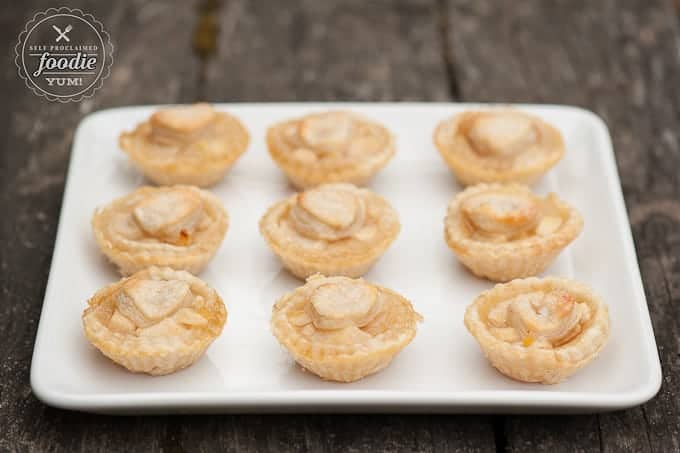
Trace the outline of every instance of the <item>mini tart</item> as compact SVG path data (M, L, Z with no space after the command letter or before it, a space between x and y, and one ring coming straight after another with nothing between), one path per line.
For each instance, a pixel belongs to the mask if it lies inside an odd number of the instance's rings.
M493 289L483 292L467 309L465 315L465 326L478 342L489 362L502 373L519 381L552 384L560 382L594 359L607 342L610 322L607 307L587 286L570 280L555 278L529 278L496 285Z
M434 142L443 158L460 183L464 185L497 182L513 182L531 184L537 180L560 160L564 153L564 143L561 133L554 127L535 116L513 110L473 111L464 112L440 123L434 132Z
M267 140L269 151L273 159L297 188L304 189L325 183L344 182L363 185L392 158L395 151L393 137L385 127L353 113L338 111L313 114L273 125L268 129Z
M189 366L201 357L210 344L221 334L227 318L225 305L215 290L198 278L184 271L152 267L103 288L90 299L82 317L84 332L87 339L109 359L133 372L161 375L169 374Z
M170 187L142 187L96 211L92 220L92 227L97 242L101 250L119 269L122 275L129 275L151 266L165 266L197 274L206 266L218 249L228 228L228 216L219 199L210 193L192 186L174 186Z
M288 350L301 366L327 380L346 382L355 381L381 370L389 364L395 355L411 342L416 333L416 324L423 319L413 308L410 302L398 294L388 289L368 283L362 279L352 279L344 277L325 277L316 275L309 278L305 285L284 296L274 305L271 324L274 335L284 348Z
M153 114L150 119L140 124L131 132L122 133L119 140L120 147L126 152L130 159L150 180L159 185L187 184L205 187L213 185L223 178L226 173L246 149L249 143L249 134L241 122L233 116L223 112L216 111L208 104L195 104L190 106L184 106L160 110Z
M348 184L327 184L294 195L275 204L265 213L260 222L260 231L270 247L279 257L286 268L296 276L303 279L315 273L356 277L364 275L400 233L400 224L397 213L385 199L371 191Z
M456 195L449 205L445 223L445 238L448 245L462 263L477 276L500 282L536 275L544 270L564 248L579 235L583 227L583 220L578 211L552 193L543 198L533 194L528 187L515 184L480 184L469 188Z

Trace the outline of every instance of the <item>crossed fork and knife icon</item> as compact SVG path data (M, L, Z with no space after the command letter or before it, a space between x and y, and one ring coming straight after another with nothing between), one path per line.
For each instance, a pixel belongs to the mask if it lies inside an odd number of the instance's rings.
M57 26L52 24L52 28L58 33L57 39L56 37L56 42L58 42L63 39L67 42L71 42L68 36L66 36L73 28L71 24L67 25L63 31Z

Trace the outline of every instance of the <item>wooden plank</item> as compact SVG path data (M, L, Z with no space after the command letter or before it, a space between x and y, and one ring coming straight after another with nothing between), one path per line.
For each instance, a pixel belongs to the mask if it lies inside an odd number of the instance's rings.
M505 417L504 436L506 451L513 452L523 452L527 451L551 453L560 452L574 452L583 453L600 451L600 440L597 416L517 416Z
M438 28L439 8L433 0L410 0L395 2L353 0L342 2L319 2L310 0L287 2L285 8L273 8L271 2L260 0L233 0L225 3L220 12L220 37L215 58L206 67L204 95L209 99L222 101L389 100L449 100L449 87ZM278 416L275 423L255 423L239 436L239 440L248 439L243 449L303 450L356 451L437 451L455 447L463 451L491 451L495 449L491 417L420 416L338 416ZM222 420L206 420L209 426L220 425ZM187 433L193 441L200 442L199 435Z
M4 146L0 171L2 206L13 213L11 221L1 221L0 284L5 303L0 306L0 332L5 340L0 349L5 361L0 370L1 425L0 450L179 450L281 450L360 449L437 451L458 448L469 452L495 449L490 417L272 416L206 416L119 418L73 414L44 407L33 398L28 387L28 367L55 231L72 131L82 115L95 109L131 103L180 102L203 98L214 100L445 100L460 91L465 100L568 102L590 107L605 117L614 133L617 156L666 377L661 395L644 408L596 417L510 417L498 420L497 447L510 450L593 450L678 451L678 428L671 422L678 419L678 322L680 231L677 135L672 127L677 123L677 28L668 2L515 2L506 5L484 1L445 0L439 6L428 0L396 3L351 1L340 6L303 0L278 11L265 1L230 1L217 10L220 35L215 53L207 52L202 64L192 53L197 14L207 14L186 3L135 2L83 7L101 19L116 41L117 49L113 75L95 99L79 104L47 104L26 90L10 66L2 74ZM11 43L20 24L43 5L11 1L0 15L0 35ZM442 29L450 35L449 54L443 55L437 32ZM448 9L450 21L437 22Z
M231 100L361 99L366 100L447 100L448 90L437 33L437 7L429 0L400 2L394 10L388 2L366 5L358 1L336 6L319 5L310 1L287 5L286 10L274 11L269 2L226 1L220 10L212 1L200 6L183 2L118 2L94 7L84 1L69 2L70 7L81 7L101 20L113 37L116 50L112 75L95 97L79 104L48 104L25 89L11 67L3 74L5 83L0 89L5 103L4 137L0 177L2 204L13 217L0 223L3 241L0 280L5 303L0 306L0 332L6 340L0 347L0 353L5 359L0 370L1 425L0 450L67 451L173 451L177 450L276 451L314 451L337 448L356 449L437 451L456 448L465 451L494 451L494 440L490 418L365 416L200 416L121 418L72 413L45 407L31 395L28 376L31 353L49 266L73 130L83 115L97 109L128 104L188 102L198 99ZM10 42L22 23L43 6L34 0L3 7L1 31ZM216 16L219 36L213 37Z
M619 170L633 229L665 377L662 390L658 397L642 407L627 411L588 417L508 417L504 423L508 450L522 450L529 446L539 451L587 451L601 449L608 451L676 451L680 448L677 421L680 417L679 382L680 329L677 303L680 293L678 250L680 231L680 191L678 135L678 81L680 66L677 52L678 28L671 1L565 1L522 0L511 2L449 0L449 36L461 97L468 101L544 102L573 104L592 109L604 118L612 131Z
M242 452L270 451L281 452L354 451L358 452L369 451L383 452L394 451L425 452L453 451L472 452L496 452L493 436L488 436L488 417L482 416L461 417L457 416L399 415L348 415L313 415L219 416L187 416L178 424L183 427L175 434L175 441L179 448L187 450L208 451L219 449Z
M2 241L0 283L3 302L0 306L0 357L4 358L0 372L0 450L63 451L133 450L137 448L160 446L169 425L161 419L137 420L79 414L47 408L32 396L29 385L29 372L33 343L50 263L73 132L83 115L97 109L135 103L181 102L195 98L197 71L192 52L191 35L196 17L194 5L180 0L169 2L113 2L93 4L85 1L68 1L69 7L78 7L95 15L110 33L116 46L111 76L94 97L79 103L50 103L36 96L25 87L13 64L3 66L0 94L3 103L0 133L3 137L0 173L0 195L5 215L0 223ZM38 1L3 2L0 31L1 41L13 44L25 23L36 12L49 7ZM86 301L64 301L72 304Z
M268 1L231 0L222 7L220 26L221 34L216 58L206 72L206 92L210 99L224 101L268 101L343 100L379 101L384 100L448 100L448 88L437 28L437 6L434 0L372 1L319 2L314 0L287 2L285 6L275 7Z

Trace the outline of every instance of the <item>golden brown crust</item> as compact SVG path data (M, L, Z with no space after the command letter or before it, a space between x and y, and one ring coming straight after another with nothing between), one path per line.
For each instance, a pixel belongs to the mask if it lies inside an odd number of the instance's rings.
M532 276L542 272L555 258L559 253L579 235L583 227L583 220L578 211L552 194L543 199L531 193L528 187L515 184L480 184L468 188L456 195L449 205L445 222L445 237L447 244L463 264L471 270L475 275L495 281L504 281ZM487 194L516 196L528 201L529 205L537 209L534 223L514 237L490 234L486 236L476 234L479 227L473 224L463 211L462 206L466 201L478 196ZM542 234L540 220L559 219L559 226L553 231Z
M497 285L492 289L481 293L467 309L465 315L465 326L478 342L483 352L492 365L505 375L520 381L553 384L560 382L593 360L605 345L609 335L609 318L607 306L587 286L571 280L556 278L528 278ZM546 294L556 294L571 299L580 310L581 316L574 331L562 341L555 344L545 341L538 341L533 338L519 337L513 341L506 341L493 332L492 310L502 304L524 295L532 295L537 299Z
M213 185L223 178L226 173L246 150L250 140L248 132L242 123L235 117L227 113L214 111L211 119L198 123L191 122L196 118L190 116L182 121L166 121L162 124L175 128L169 133L163 131L162 140L154 138L158 135L159 122L158 118L172 109L158 111L147 121L141 123L133 131L122 133L119 140L120 146L134 164L155 184L162 185L184 184L205 187ZM180 107L179 109L206 108L206 104L197 104L193 106ZM190 129L201 126L198 133Z
M348 112L324 112L282 122L271 126L267 132L267 141L269 152L273 159L288 177L295 187L303 189L326 183L345 182L360 186L366 184L371 177L387 164L395 152L393 137L385 127L356 114Z
M321 273L325 275L342 275L350 277L358 277L364 274L386 250L399 234L400 225L397 213L385 199L371 191L346 184L331 184L320 186L316 190L325 189L346 191L359 199L365 205L365 217L362 224L355 228L350 236L333 239L312 238L300 233L290 216L291 210L295 209L299 199L304 193L294 195L275 204L269 208L260 221L260 232L270 247L279 257L286 268L296 276L303 279L315 273Z
M152 267L100 289L88 302L88 306L82 316L84 334L92 344L111 360L133 372L161 375L168 374L189 366L201 357L210 344L221 334L227 318L226 308L222 300L216 292L200 279L184 271ZM149 326L132 328L129 332L117 330L113 327L112 319L114 315L119 316L116 299L124 287L132 283L146 280L187 282L191 297L183 302L181 309L185 310L189 309L194 319L190 319L188 323L177 317L177 310L164 318L180 319L172 335L146 334L161 322Z
M142 187L123 197L117 199L95 212L92 221L92 229L99 247L109 260L117 266L122 275L129 275L151 266L165 266L198 274L212 258L218 249L228 229L228 215L218 198L206 191L191 186L151 187ZM137 225L133 217L133 210L140 203L155 195L173 191L187 192L199 198L202 202L202 217L195 233L186 245L165 242L146 233Z
M509 109L499 109L482 111L467 111L441 122L434 131L434 142L441 156L462 185L471 185L479 183L510 182L532 184L557 163L564 155L564 141L560 132L554 127L535 116ZM511 140L504 136L495 142L496 148L490 147L485 140L483 134L493 133L494 124L485 127L471 137L471 131L475 131L474 126L481 120L493 120L500 115L507 116L511 120L518 119L526 129L524 136L513 136ZM518 127L510 128L511 132L517 131ZM498 131L507 135L507 130ZM517 149L509 149L512 145Z
M324 379L345 382L352 382L379 371L386 367L398 352L411 342L416 333L416 324L423 319L413 308L409 301L391 290L365 282L361 279L354 280L343 277L325 277L317 275L309 278L307 283L281 298L273 307L271 325L274 336L301 366ZM371 310L362 320L352 321L341 329L329 330L318 326L314 304L320 288L333 290L342 285L351 285L355 295L357 287L367 289L373 298ZM337 299L339 306L356 303L356 296ZM321 315L328 316L328 310Z

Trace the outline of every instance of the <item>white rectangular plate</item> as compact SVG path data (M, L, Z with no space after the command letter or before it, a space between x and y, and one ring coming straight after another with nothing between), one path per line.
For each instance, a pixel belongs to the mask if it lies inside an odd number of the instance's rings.
M111 363L84 339L80 316L89 297L98 289L120 278L99 252L89 226L94 209L145 183L117 146L118 134L146 118L156 107L132 107L96 112L83 120L76 133L52 265L33 356L31 383L35 395L49 405L87 411L117 413L168 412L237 412L312 411L569 412L609 410L641 404L657 394L661 379L660 366L607 127L595 114L574 107L517 105L556 125L566 137L567 155L535 189L541 194L552 190L580 209L586 222L583 233L544 274L574 278L592 286L609 305L612 329L609 343L595 361L562 384L551 386L515 382L493 370L463 325L464 308L481 292L493 284L472 276L459 264L442 239L446 203L460 190L432 144L432 131L440 120L476 104L366 104L225 104L216 106L240 117L252 134L252 145L226 178L213 189L229 211L231 225L222 247L201 276L223 296L229 312L228 325L201 360L188 369L162 378L131 373ZM301 283L283 270L258 233L258 220L268 206L293 191L268 155L264 139L266 128L274 122L324 109L354 109L385 124L397 137L397 155L374 180L370 187L390 200L400 214L403 229L398 239L368 275L367 279L393 289L410 299L424 318L414 341L383 371L353 384L328 383L300 370L278 344L269 331L271 307L275 300Z

